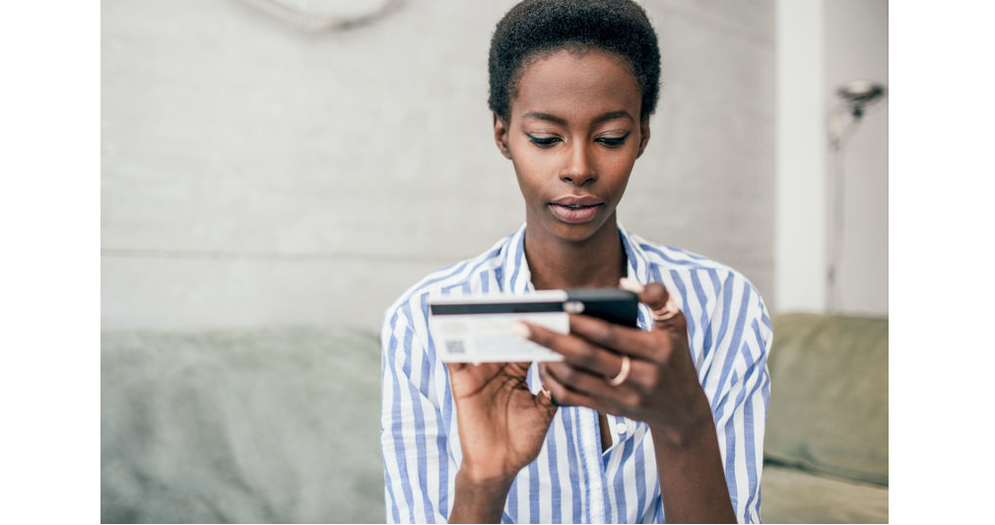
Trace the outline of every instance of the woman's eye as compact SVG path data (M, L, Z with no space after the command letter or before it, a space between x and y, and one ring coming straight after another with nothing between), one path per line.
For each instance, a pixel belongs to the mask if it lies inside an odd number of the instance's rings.
M627 134L621 136L615 137L607 136L609 137L598 137L596 140L606 146L611 148L618 147L624 144L626 140L630 133L625 133Z
M526 133L530 141L538 146L543 147L549 147L553 146L556 142L560 141L559 137L539 137Z

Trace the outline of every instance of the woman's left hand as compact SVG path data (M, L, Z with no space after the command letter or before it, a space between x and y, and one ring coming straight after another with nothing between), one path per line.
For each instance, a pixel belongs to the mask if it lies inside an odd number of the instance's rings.
M625 327L583 315L570 315L570 334L562 334L528 323L530 339L564 356L564 361L543 363L540 367L540 376L556 402L561 405L578 405L644 422L675 445L681 445L701 431L703 424L713 425L709 403L701 386L689 350L686 319L681 311L668 310L669 293L661 283L652 283L642 288L638 298L654 312L655 324L651 331ZM613 385L609 381L621 375L625 380ZM626 356L629 360L628 373L623 369Z

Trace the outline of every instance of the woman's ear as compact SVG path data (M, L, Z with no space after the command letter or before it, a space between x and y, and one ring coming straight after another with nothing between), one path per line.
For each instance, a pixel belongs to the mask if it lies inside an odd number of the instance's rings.
M508 126L500 116L493 112L493 118L494 136L495 142L502 154L507 158L511 158L510 152L508 146Z
M641 156L648 142L650 135L649 118L641 119L640 126L640 142L637 157Z

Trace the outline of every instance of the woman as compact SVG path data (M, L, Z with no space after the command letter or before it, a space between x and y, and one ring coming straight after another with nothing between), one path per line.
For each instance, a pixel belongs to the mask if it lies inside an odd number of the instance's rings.
M695 254L648 242L617 225L616 211L633 166L650 138L649 118L657 102L660 68L656 35L643 10L629 0L526 0L509 11L496 28L490 51L490 97L495 141L501 153L511 160L526 204L526 225L483 254L431 274L406 292L386 313L382 337L384 347L382 440L386 477L387 519L393 522L600 522L759 521L763 433L769 384L765 361L772 334L763 300L748 281L734 270ZM519 325L520 334L565 356L562 362L528 363L442 364L427 329L427 299L430 293L523 293L545 289L610 287L619 285L640 293L639 329L629 329L580 315L570 315L570 334L557 334L534 325Z

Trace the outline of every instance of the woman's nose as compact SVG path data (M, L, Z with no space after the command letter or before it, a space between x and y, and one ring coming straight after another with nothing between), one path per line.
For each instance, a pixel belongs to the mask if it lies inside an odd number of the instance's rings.
M565 182L579 186L583 186L596 180L597 176L590 158L590 150L585 144L578 144L570 148L566 161L560 175L560 179Z

